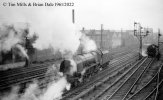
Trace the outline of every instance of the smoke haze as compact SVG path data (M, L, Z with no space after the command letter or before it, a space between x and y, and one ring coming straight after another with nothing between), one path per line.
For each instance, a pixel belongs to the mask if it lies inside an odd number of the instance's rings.
M83 33L80 39L80 43L82 44L80 44L83 51L81 52L87 53L91 51L93 51L97 50L97 47L95 41L94 41L88 37L84 34Z
M0 98L2 100L58 100L62 98L62 93L63 95L64 90L69 90L71 85L68 83L65 76L61 76L58 72L57 69L52 70L55 72L55 76L51 76L54 77L54 80L53 80L49 82L48 82L46 87L42 89L40 89L38 83L41 83L36 81L34 82L29 84L29 85L25 90L25 92L21 94L19 92L19 88L20 90L19 86L17 86L13 87L10 93L7 93L1 97ZM52 67L54 66L53 64ZM45 77L48 78L50 77ZM47 80L49 79L44 79Z
M76 52L80 44L83 45L84 51L86 52L97 49L96 48L96 44L91 40L85 36L81 38L81 34L78 30L77 31L75 26L72 22L72 8L68 9L62 8L54 8L34 7L33 8L21 7L24 9L21 9L17 7L10 9L12 8L3 8L1 7L0 11L2 11L1 16L2 21L1 24L6 23L12 24L14 25L18 23L25 23L29 28L29 35L32 35L31 36L35 33L37 34L38 38L36 41L33 45L36 48L42 50L51 47L54 49L54 53L58 50L65 56L70 59ZM21 94L18 93L19 89L20 88L18 88L10 93L2 97L2 100L51 100L60 99L62 95L64 90L69 90L71 85L67 82L66 77L61 75L57 72L57 76L53 76L54 78L58 80L54 80L47 85L46 89L42 90L40 90L37 82L35 83L31 83L27 89L26 88L25 93ZM12 46L18 44L21 40L20 36L15 36L13 31L9 32L7 33L9 33L7 41L4 42L6 46L3 50L10 50ZM74 73L77 69L76 63L71 59L71 63L72 67L70 73ZM17 45L17 46L23 54L27 56L24 49ZM19 24L18 28L24 26L21 24ZM8 16L11 15L13 16ZM14 29L17 30L19 29ZM6 32L1 32L4 33Z
M10 24L11 25L3 24L0 26L0 52L2 52L2 51L6 53L7 52L12 50L10 49L14 49L14 50L18 49L18 51L17 51L20 56L28 58L27 52L26 52L25 48L21 45L19 45L24 43L24 41L25 37L24 37L26 33L23 31L28 27L22 28L24 27L19 27L19 29L16 25Z

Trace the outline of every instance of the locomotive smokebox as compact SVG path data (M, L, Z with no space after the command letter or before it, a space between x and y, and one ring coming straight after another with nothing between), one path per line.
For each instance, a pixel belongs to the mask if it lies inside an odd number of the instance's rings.
M66 59L62 61L60 65L60 72L65 73L63 74L73 75L74 73L75 71L76 73L77 69L76 66L77 68L75 61L74 61L71 59Z
M60 65L60 72L64 73L68 73L70 70L71 62L68 60L63 60Z

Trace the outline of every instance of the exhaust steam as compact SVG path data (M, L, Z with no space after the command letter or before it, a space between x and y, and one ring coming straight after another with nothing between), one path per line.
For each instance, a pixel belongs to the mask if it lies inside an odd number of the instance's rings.
M9 9L10 11L15 12L14 9L17 11L15 18L17 18L24 17L22 21L23 22L28 23L29 26L30 24L30 30L29 35L33 35L34 32L37 33L38 38L34 44L32 45L36 48L41 50L46 49L50 47L52 47L54 51L54 55L58 49L62 54L63 58L67 58L70 59L71 65L70 74L72 74L77 71L77 66L74 60L72 59L74 54L76 53L80 45L82 46L83 50L83 52L89 52L97 49L95 42L87 37L86 35L82 35L79 31L76 30L74 25L71 21L71 11L70 9L66 9L66 10L61 8L59 9L49 9L51 10L42 7L38 9L34 7L32 12L31 13L30 9L23 8L26 10L21 10L16 8L12 9ZM46 88L42 89L39 89L39 83L41 82L35 82L30 84L23 94L18 94L19 88L13 89L15 90L3 96L2 96L1 100L57 100L62 98L62 93L63 95L64 90L69 90L71 86L71 84L67 82L66 76L60 74L58 70L57 71L57 66L53 65L55 71L55 75L52 76L54 80L47 84ZM5 27L0 29L0 33L4 33L0 35L0 51L7 51L14 47L18 48L22 53L23 55L27 57L27 54L25 49L18 44L22 42L22 31L17 33L16 29L9 29ZM6 16L6 18L13 19L8 17L10 17L10 16ZM84 70L83 73L85 72Z

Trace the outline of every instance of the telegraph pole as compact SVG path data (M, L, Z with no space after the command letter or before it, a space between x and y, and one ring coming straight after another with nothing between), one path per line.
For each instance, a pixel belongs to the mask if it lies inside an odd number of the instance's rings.
M159 37L160 33L160 30L158 28L158 53L159 51L159 43L160 35Z
M75 12L73 8L72 10L72 19L73 25L75 22Z
M142 54L142 34L141 34L142 32L141 31L142 28L141 25L139 27L141 28L139 28L140 29L140 36L139 36L140 37L140 54ZM140 57L140 56L139 57ZM141 59L141 58L140 58Z
M100 47L102 51L103 47L103 39L102 41L103 37L102 39L103 28L103 24L101 24L101 38Z
M146 34L142 34L142 30L143 28L140 23L134 22L134 36L136 36L139 40L139 44L140 42L139 47L139 59L141 59L142 49L142 41L143 37L147 36L149 32L148 31L144 33Z

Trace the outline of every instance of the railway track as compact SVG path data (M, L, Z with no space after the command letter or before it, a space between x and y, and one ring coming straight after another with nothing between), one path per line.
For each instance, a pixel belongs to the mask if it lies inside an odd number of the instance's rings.
M135 72L137 72L142 69L141 65L145 63L148 59L146 57L145 59L141 59L144 61L140 61L138 62L125 72L119 77L115 79L114 78L112 83L109 83L109 81L101 85L103 86L99 87L100 88L96 90L98 91L97 93L99 94L96 94L92 95L92 93L89 97L93 96L92 97L91 99L94 100L103 100L108 99L115 95L119 89L122 89L120 88L124 85L122 84L125 84L130 77L134 75ZM120 100L118 99L116 98L116 100ZM85 97L88 98L88 96Z
M135 59L134 58L134 57L130 55L129 54L127 58L127 56L123 58L121 58L121 60L114 62L116 64L111 63L113 64L110 64L109 68L103 71L96 75L92 78L91 79L88 83L72 91L68 91L70 92L64 94L63 96L63 100L76 100L82 97L88 93L89 92L95 89L98 85L102 84L106 79L107 81L106 76L110 76L111 79L112 78L111 75L113 75L121 72L119 71L122 70L126 70L124 69L128 67L127 66L129 67L134 61L135 60L139 59L138 58L138 55L135 55ZM131 59L132 58L134 59Z
M159 89L162 84L163 86L163 80L162 80L158 83L158 87L155 87L155 89L153 89L153 91L149 93L150 94L146 96L144 100L160 100L162 99L159 99L158 94L158 89Z
M130 89L126 94L122 100L127 100L129 98L135 93L142 89L142 87L144 87L156 74L157 76L157 74L160 70L161 66L160 68L160 64L156 64L159 62L155 62L150 66L148 66L150 67L143 72L145 73L141 73L143 74L137 79L139 80L136 80L132 86L131 88L130 86ZM155 66L156 65L158 66Z
M142 74L148 67L152 62L154 60L150 58L146 58L145 60L136 66L132 67L135 68L131 70L125 75L126 76L122 78L118 84L116 84L112 87L114 87L114 89L115 90L111 89L110 88L109 93L110 94L109 96L108 94L105 93L108 93L108 92L104 93L106 94L107 95L101 96L102 98L102 100L121 100L130 89L130 88L135 82L136 81L139 79ZM111 90L112 90L113 90L112 92Z
M42 79L46 77L45 75L45 71L46 72L48 67L46 66L49 66L53 64L55 62L50 62L48 63L39 65L31 67L26 67L28 68L22 67L18 70L10 70L6 72L7 74L6 76L5 73L1 73L0 80L0 90L4 90L9 88L10 87L14 85L17 85L33 81L33 79ZM117 53L115 57L118 55ZM121 52L120 54L122 54ZM124 52L123 53L124 55Z
M3 77L6 78L10 76L14 76L18 74L21 74L22 72L22 74L33 70L38 69L39 69L41 65L41 67L46 67L52 64L60 62L60 60L55 61L53 60L47 62L46 63L40 64L32 64L31 66L27 67L23 67L17 68L10 70L4 71L0 71L0 80L2 76ZM119 53L115 52L112 52L111 57L112 55L114 59L115 58L119 56L120 56L133 52L133 50L128 50L130 51L117 52Z
M22 67L9 70L5 71L0 71L0 78L3 77L15 76L16 74L25 73L32 70L37 69L41 68L40 67L40 66L47 67L47 66L52 64L56 61L49 61L51 62L47 62L42 64L32 64L31 66L27 67Z
M133 67L130 67L122 72L118 75L116 75L111 79L107 78L109 79L107 80L97 87L95 88L97 89L92 92L89 93L91 94L85 95L82 99L86 100L84 99L89 100L94 100L98 99L99 100L103 99L102 97L106 96L109 97L105 94L108 94L108 92L113 93L111 92L115 91L116 88L114 87L119 87L119 84L120 86L122 82L120 81L125 79L122 78L127 78L124 76L127 76L127 72L128 73L132 74L130 73L134 71L132 70L137 68L136 67L141 61L138 62L133 65ZM109 95L111 95L110 93ZM114 86L115 85L117 86Z
M9 75L8 74L9 72L11 76L12 73L19 73L19 72L27 70L31 68L36 67L34 69L40 66L44 65L48 64L46 65L54 63L56 61L61 60L59 59L50 59L52 60L47 59L49 60L36 64L34 63L33 65L32 63L30 67L24 67L20 66L12 69L4 70L0 70L0 77L3 76ZM134 47L135 48L130 48L129 50L128 47L126 51L126 48L116 49L111 50L110 53L111 55L115 57L123 55L134 50L136 51L138 49ZM47 63L44 63L45 62Z
M145 83L145 87L144 85L140 90L135 93L129 98L126 99L129 100L147 100L151 97L149 96L153 96L151 95L154 94L153 98L155 98L152 100L155 100L157 97L157 92L158 92L157 88L158 90L157 86L157 84L159 88L160 83L161 85L163 80L158 80L159 78L158 77L160 76L158 76L160 73L160 71L162 67L161 66L159 70L152 79L150 79L150 80L146 85Z

